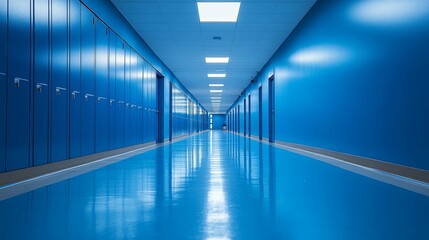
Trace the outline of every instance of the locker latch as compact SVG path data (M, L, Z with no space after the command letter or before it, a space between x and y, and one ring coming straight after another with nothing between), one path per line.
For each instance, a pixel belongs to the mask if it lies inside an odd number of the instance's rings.
M73 91L71 95L72 95L72 99L76 99L76 95L81 93L78 91Z
M20 83L21 81L28 82L30 81L28 79L18 78L20 77L15 77L14 80L14 84L16 88L19 88L20 87Z
M44 83L37 83L36 86L36 90L38 93L42 93L42 88L44 87L48 87L48 85Z
M110 105L114 105L112 104L116 101L114 99L110 99Z
M94 97L94 95L92 94L85 94L84 99L85 97L85 101L88 101L89 97Z
M101 100L107 100L107 98L103 97L98 97L97 99L98 103L101 103Z
M67 91L67 89L65 88L60 87L56 87L56 90L55 91L57 96L60 96L62 90L63 91Z

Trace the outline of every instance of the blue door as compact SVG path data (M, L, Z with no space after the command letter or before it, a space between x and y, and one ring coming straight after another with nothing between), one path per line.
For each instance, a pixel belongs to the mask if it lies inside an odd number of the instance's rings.
M68 108L69 110L68 102L69 98L68 87L68 28L67 24L68 20L67 16L68 12L68 0L57 0L51 7L51 79L50 83L51 113L50 112L51 120L51 132L51 162L63 160L68 158Z
M3 37L0 37L0 114L1 112L0 119L0 173L5 171L6 145L6 102L7 80L6 76L7 70L7 37L8 39L7 30L7 1L0 1L0 32L3 33Z
M124 44L122 40L117 39L116 44L116 88L115 92L116 96L116 148L120 148L125 146L125 137L124 133L125 127L125 86L125 79L124 81L125 73L124 69L125 65L125 57Z
M112 150L116 148L116 91L116 41L117 37L115 33L111 31L109 37L109 109L109 146L109 150Z
M263 114L262 107L262 86L259 86L258 91L258 121L259 135L259 139L262 140L262 112Z
M95 78L94 74L95 70L95 58L94 54L95 50L95 19L92 13L87 8L82 6L81 9L81 32L82 36L81 47L81 99L82 103L81 108L81 155L87 155L95 153L95 103L96 105L95 96Z
M31 107L30 102L32 83L30 76L31 52L31 0L22 0L18 1L9 1L8 10L8 45L7 100L7 134L6 171L28 167L30 164L30 114Z
M33 87L35 91L34 94L34 116L33 127L34 131L33 156L33 165L37 166L48 163L49 155L49 137L49 84L49 44L49 0L43 0L34 5L34 72L34 83Z
M96 83L96 120L95 124L96 128L96 137L95 144L96 152L102 152L108 150L108 139L109 135L108 133L109 127L108 122L109 118L108 111L109 102L108 95L109 80L108 75L109 54L108 43L109 39L108 33L108 29L105 24L98 19L96 19L96 71L95 75Z
M268 83L269 83L268 110L269 132L269 142L274 142L275 140L275 93L274 76L273 76L269 78Z
M71 0L69 12L70 12L69 35L70 39L69 66L70 88L69 94L70 98L70 132L69 136L70 150L70 158L75 158L81 156L81 106L82 102L81 93L81 74L80 70L81 64L81 46L80 42L81 34L80 36L81 18L81 3L77 0Z
M131 50L129 45L125 44L125 82L124 80L125 84L124 86L125 90L125 111L124 124L125 122L124 136L125 146L129 146L130 144L130 104L131 106L130 99L130 70Z

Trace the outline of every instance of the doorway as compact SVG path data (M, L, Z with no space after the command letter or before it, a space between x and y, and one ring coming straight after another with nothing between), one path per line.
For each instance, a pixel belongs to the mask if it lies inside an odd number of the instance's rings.
M268 111L268 116L269 126L268 124L269 130L269 142L274 142L275 140L275 80L274 82L275 78L274 75L270 77L268 81L269 85L268 104L269 105L268 107L269 113Z

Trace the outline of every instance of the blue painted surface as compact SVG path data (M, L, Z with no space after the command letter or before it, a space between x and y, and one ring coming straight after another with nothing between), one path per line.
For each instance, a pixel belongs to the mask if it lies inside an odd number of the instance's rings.
M97 19L95 27L95 37L96 41L95 58L96 59L95 66L95 79L96 99L95 124L95 152L101 152L109 150L109 114L108 110L109 106L108 94L109 86L109 32L106 26L101 21Z
M401 0L343 1L319 0L261 71L257 77L256 83L248 87L247 92L255 91L260 83L263 87L263 136L268 137L267 119L268 77L274 73L276 88L276 125L275 140L301 144L338 151L428 170L429 164L427 157L429 149L429 104L427 100L429 85L429 69L426 64L429 60L429 2L420 0L405 1Z
M7 146L6 155L6 171L14 170L30 166L30 110L30 100L32 91L31 66L31 60L30 56L31 50L31 34L30 30L31 24L31 1L27 0L21 1L9 1L8 6L8 49L7 60L8 64L7 81L7 117L6 142ZM14 84L15 80L19 81L19 88Z
M8 36L7 32L7 2L3 0L0 4L0 30L3 34L3 36L0 40L0 112L5 114L1 114L0 119L0 172L5 171L6 157L6 118L7 120L6 113L7 113L6 109L7 103L6 105L7 81L7 44L6 44Z
M70 136L69 140L70 148L70 158L75 158L81 156L81 107L83 103L81 85L81 3L77 0L72 0L69 5L70 17L69 33L70 39L69 67L70 91L69 90L70 98Z
M165 106L158 106L157 85L157 71L153 66L157 65L165 67L141 39L135 39L136 33L128 24L113 6L111 2L97 1L90 4L90 10L78 0L38 1L18 1L6 0L0 2L0 29L3 33L0 44L0 172L9 171L63 160L133 145L155 141L158 136L158 111ZM199 131L201 125L196 110L192 116L185 111L177 131L189 134ZM166 82L175 82L186 100L197 106L193 98L168 69L163 72ZM122 26L129 35L119 30L122 35L117 35L116 26ZM169 107L164 116L170 117ZM195 122L190 129L190 121ZM14 84L19 80L19 87Z
M224 124L226 124L226 115L224 114L213 114L212 117L212 129L215 130L222 130L223 123Z
M220 131L211 131L142 154L97 170L0 202L0 230L4 239L208 239L428 239L429 203L428 197L347 171L319 161L238 136Z
M96 102L95 97L95 24L95 16L86 7L81 7L81 36L86 36L81 38L81 84L81 96L82 100L81 113L81 155L83 156L95 153L95 106Z
M49 155L49 76L49 56L49 4L48 0L40 1L34 7L34 48L34 70L33 74L34 104L34 114L33 127L34 131L33 139L34 137L33 165L40 165L48 163Z

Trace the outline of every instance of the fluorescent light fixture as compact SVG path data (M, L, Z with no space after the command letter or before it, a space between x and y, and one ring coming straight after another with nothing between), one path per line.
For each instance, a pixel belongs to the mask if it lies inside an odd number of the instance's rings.
M200 22L237 22L238 15L241 3L239 2L197 2L197 4L199 15Z
M228 63L229 61L229 57L206 57L205 59L206 63Z
M208 74L207 76L210 78L225 78L226 76L226 74Z
M223 97L211 97L212 100L219 100Z
M210 90L211 93L221 93L224 91L222 90Z
M220 103L222 101L220 100L212 100L212 103Z
M224 84L209 84L209 87L224 87Z

